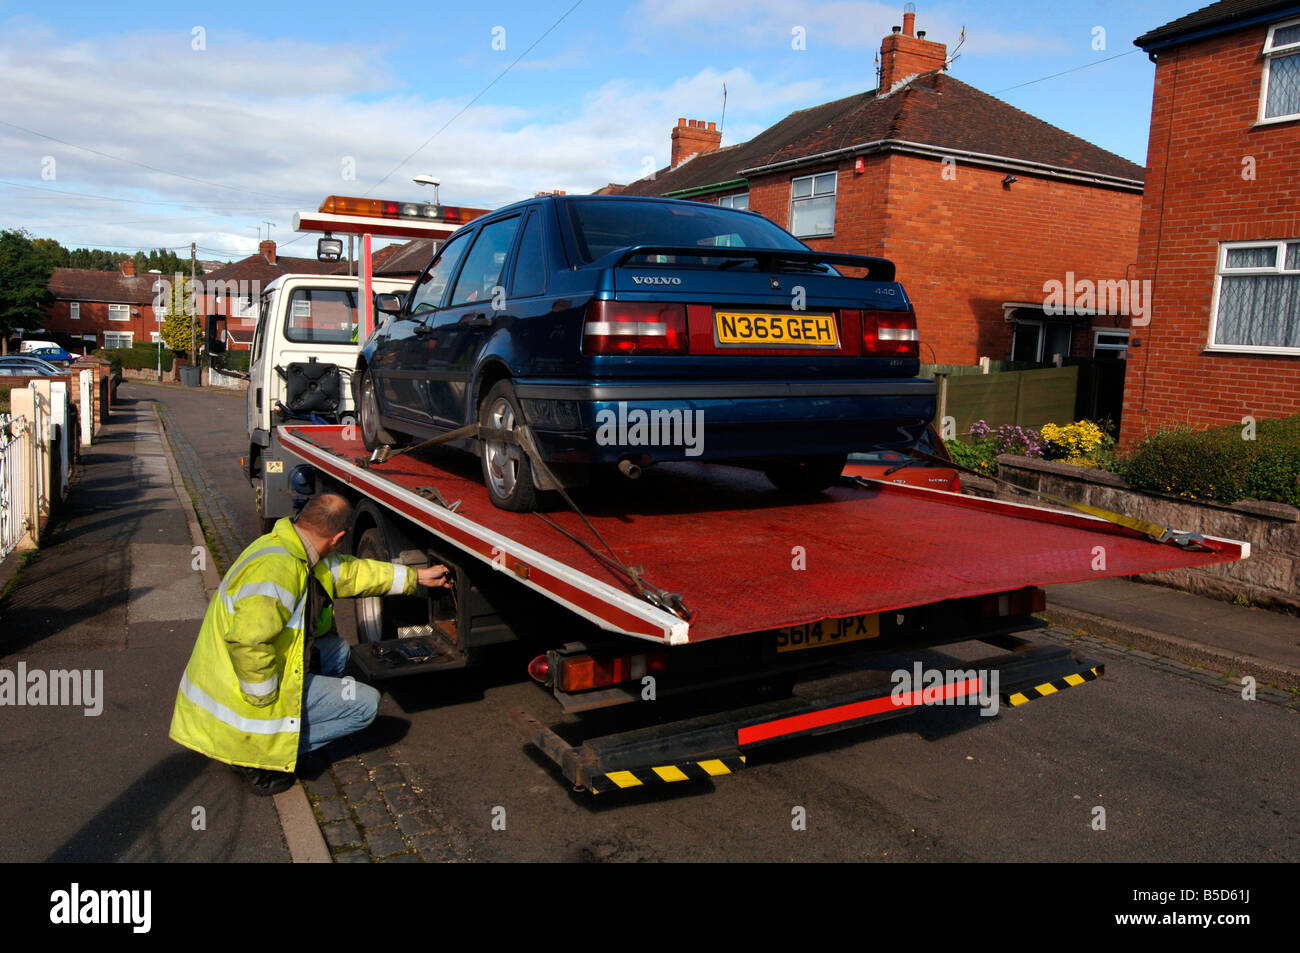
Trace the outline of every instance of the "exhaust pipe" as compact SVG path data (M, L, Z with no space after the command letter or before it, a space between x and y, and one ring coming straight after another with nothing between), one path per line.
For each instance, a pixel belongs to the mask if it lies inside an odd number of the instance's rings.
M636 464L628 457L624 457L619 461L618 466L619 471L626 477L634 480L639 478L643 469Z

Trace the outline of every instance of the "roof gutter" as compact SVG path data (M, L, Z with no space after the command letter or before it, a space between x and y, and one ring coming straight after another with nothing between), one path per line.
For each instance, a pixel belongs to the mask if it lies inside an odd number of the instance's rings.
M744 187L748 186L748 180L743 177L721 182L663 193L662 197L673 198L687 198L710 192L720 191L724 189Z
M962 159L971 164L989 166L1064 180L1141 192L1144 187L1143 181L1100 173L1084 172L1059 166L1002 156L972 152L904 140L886 139L857 144L817 154L742 170L742 174L749 176L783 171L850 155L892 151L935 158L954 157Z
M1151 54L1167 48L1249 27L1284 19L1300 12L1300 4L1287 7L1281 7L1251 16L1222 21L1190 31L1177 33L1152 41L1143 43L1144 36L1134 41L1135 45Z

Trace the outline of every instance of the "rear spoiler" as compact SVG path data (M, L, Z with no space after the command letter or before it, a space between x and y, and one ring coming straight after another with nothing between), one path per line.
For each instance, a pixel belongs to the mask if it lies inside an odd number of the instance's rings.
M865 280L891 282L895 280L895 266L892 261L875 257L807 250L720 246L636 245L611 253L616 258L612 267L620 267L636 256L656 254L698 257L754 258L763 270L771 270L778 261L836 265L868 269Z

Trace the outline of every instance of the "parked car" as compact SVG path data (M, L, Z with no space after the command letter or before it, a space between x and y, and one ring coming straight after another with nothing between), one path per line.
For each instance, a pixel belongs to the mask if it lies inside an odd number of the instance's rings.
M27 354L20 355L0 356L0 369L8 369L7 376L12 376L24 374L34 375L38 374L49 376L64 375L65 371L43 359Z
M56 345L37 348L27 353L52 363L69 364L79 359L80 355L73 354L61 346Z
M842 474L953 492L961 492L960 473L954 468L917 458L896 450L880 450L869 453L851 453ZM927 428L915 448L952 463L951 456L932 423Z
M780 489L822 490L838 479L850 451L912 447L935 413L935 382L920 377L915 313L890 261L814 251L758 214L687 201L615 196L545 196L508 206L470 223L447 239L404 299L382 295L378 306L390 315L364 343L353 378L363 437L368 447L428 438L474 423L512 432L526 421L541 456L563 483L581 483L595 467L617 467L630 476L656 462L674 460L725 462L760 468ZM459 441L458 445L479 455L492 502L505 509L528 511L537 504L537 482L529 457L511 440ZM865 277L848 277L836 268L865 270Z

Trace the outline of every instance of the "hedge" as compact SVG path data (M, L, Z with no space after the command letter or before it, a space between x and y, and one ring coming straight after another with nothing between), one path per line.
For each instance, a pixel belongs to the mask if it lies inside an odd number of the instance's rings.
M1124 470L1125 479L1136 488L1177 494L1185 497L1231 503L1248 498L1300 506L1300 415L1291 417L1259 420L1251 431L1246 425L1235 425L1200 431L1181 429L1149 435L1132 453Z
M158 344L137 343L128 348L104 349L95 350L94 354L110 361L115 367L141 370L154 369L159 365ZM161 364L163 372L171 372L175 353L163 346L161 356Z

